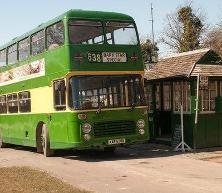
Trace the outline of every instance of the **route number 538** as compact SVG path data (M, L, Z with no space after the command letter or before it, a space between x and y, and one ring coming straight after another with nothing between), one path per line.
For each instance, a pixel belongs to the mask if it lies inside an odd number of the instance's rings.
M88 61L91 62L101 62L101 54L97 53L88 53Z

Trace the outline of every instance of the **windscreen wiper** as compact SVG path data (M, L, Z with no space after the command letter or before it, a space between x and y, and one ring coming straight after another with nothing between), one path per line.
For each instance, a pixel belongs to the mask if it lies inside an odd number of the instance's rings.
M136 106L134 102L131 104L131 110L135 109Z
M102 100L98 102L98 108L96 112L97 114L101 113L102 105L105 100L106 99L102 99Z

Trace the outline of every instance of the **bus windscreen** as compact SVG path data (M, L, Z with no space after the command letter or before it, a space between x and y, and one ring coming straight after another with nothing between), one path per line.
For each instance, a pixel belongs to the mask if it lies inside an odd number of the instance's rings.
M70 103L70 107L76 109L85 109L106 108L129 107L140 106L144 105L145 101L144 100L144 93L142 87L141 76L137 75L129 75L125 76L75 76L70 78L69 85Z
M136 31L134 27L134 24L126 22L107 22L106 25L106 37L107 41L109 44L122 45L137 45L138 43L138 41Z
M97 21L76 20L75 20L71 20L69 23L69 38L71 43L74 44L102 44L104 41L104 37L102 23Z
M133 23L127 22L120 22L114 21L116 22L110 21L105 23L105 29L103 29L103 25L102 22L97 21L75 20L70 20L69 23L69 38L71 43L74 44L104 44L105 42L105 38L108 44L119 45L137 45L138 43L138 39L136 31Z

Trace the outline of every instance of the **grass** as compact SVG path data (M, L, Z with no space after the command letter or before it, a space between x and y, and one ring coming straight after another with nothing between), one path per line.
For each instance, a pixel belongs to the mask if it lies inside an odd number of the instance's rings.
M70 185L56 178L51 176L47 173L42 171L35 170L28 167L2 167L4 168L0 168L0 193L89 193L89 192L73 187Z

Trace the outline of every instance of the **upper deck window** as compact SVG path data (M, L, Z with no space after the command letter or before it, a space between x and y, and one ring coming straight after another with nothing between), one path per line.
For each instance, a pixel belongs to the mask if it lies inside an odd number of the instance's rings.
M110 44L128 45L137 45L138 43L138 41L136 31L134 25L134 24L126 22L107 22L106 25L106 34L107 42Z
M16 63L17 59L17 44L15 44L11 46L8 48L8 64L12 64Z
M49 49L53 49L58 47L64 44L64 26L62 22L58 22L60 23L57 23L47 28L46 32L47 34L47 48Z
M35 55L43 52L45 48L45 35L44 30L42 30L38 32L32 36L31 41L32 55Z
M27 59L29 57L30 53L30 43L29 38L27 38L19 42L18 46L19 48L19 59L20 61L23 60Z
M3 66L7 65L6 64L6 49L2 50L0 52L0 67Z
M69 38L71 43L76 44L100 44L104 43L104 37L102 23L97 21L76 20L75 20L70 20L69 25Z

